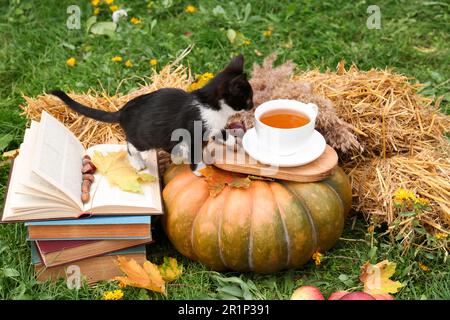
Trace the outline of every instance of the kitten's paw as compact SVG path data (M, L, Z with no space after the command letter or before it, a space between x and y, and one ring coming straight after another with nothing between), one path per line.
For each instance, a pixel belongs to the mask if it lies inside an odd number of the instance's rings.
M226 141L225 140L224 144L228 150L239 152L242 148L242 138L233 136L230 135Z
M229 148L233 149L237 142L235 137L231 135L228 135L227 139L224 141L224 145L225 144L227 148Z
M129 156L129 159L131 164L137 171L141 171L145 169L147 167L145 162L140 156L136 156L136 155L134 156Z
M200 169L201 171L201 169L206 167L206 164L203 162L201 162L197 164L192 164L190 165L191 169L195 175L200 177L201 176L203 175L199 172Z

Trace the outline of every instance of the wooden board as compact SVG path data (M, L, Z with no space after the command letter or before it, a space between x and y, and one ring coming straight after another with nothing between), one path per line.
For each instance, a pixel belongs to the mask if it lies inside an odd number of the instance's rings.
M236 152L220 157L221 159L215 159L213 165L221 169L228 171L277 179L301 182L311 182L324 180L332 173L338 162L338 156L335 150L331 147L327 145L323 154L316 160L306 165L295 167L274 167L262 164L252 158L242 150L239 159Z

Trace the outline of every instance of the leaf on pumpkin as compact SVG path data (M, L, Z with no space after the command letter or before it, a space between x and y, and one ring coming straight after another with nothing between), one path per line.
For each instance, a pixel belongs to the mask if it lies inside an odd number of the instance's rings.
M207 183L210 191L210 195L215 196L219 194L223 189L227 185L231 187L238 188L249 188L251 184L251 181L248 176L241 174L229 172L219 169L213 166L206 166L198 171L204 176Z
M164 257L164 262L162 265L158 266L158 268L162 277L165 281L170 282L175 280L179 278L182 273L183 270L181 266L178 266L177 260L174 258L168 257Z
M128 260L124 257L118 255L117 261L120 268L127 276L120 276L113 278L126 286L131 286L140 288L144 288L153 291L166 294L165 286L165 282L157 266L149 261L144 262L143 266L141 266L133 259Z
M360 280L364 283L364 292L371 294L377 294L396 293L401 288L405 286L398 281L394 281L389 278L395 273L396 264L387 260L385 260L373 265L368 262L365 263L361 268Z
M248 178L251 180L256 180L267 181L271 181L271 182L275 181L275 179L267 177L252 175L248 175Z
M95 151L92 158L92 161L100 173L106 177L111 186L117 186L123 191L139 193L143 193L141 183L152 182L156 181L155 177L147 173L137 173L128 160L126 151L110 152L105 155L98 151Z

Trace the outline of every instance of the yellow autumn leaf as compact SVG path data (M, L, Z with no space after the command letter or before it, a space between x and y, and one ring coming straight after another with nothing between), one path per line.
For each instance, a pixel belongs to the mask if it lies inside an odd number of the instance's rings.
M123 191L139 193L143 193L141 183L152 182L156 181L155 177L147 173L140 173L129 163L126 151L110 152L105 155L98 151L95 151L92 157L92 161L100 173L106 177L111 186L117 186Z
M158 266L158 268L162 276L165 281L170 282L175 280L179 278L183 271L181 266L178 266L177 260L174 258L168 257L164 257L164 262L162 265Z
M396 264L387 260L385 260L373 265L368 262L365 263L361 268L360 280L364 283L364 292L371 294L377 294L396 293L401 288L405 286L398 281L394 281L390 279L395 272Z
M9 159L14 159L19 153L19 149L15 149L13 150L7 151L2 154L2 157Z
M113 278L122 284L128 286L143 288L153 291L165 294L166 292L165 286L165 282L157 266L149 261L144 262L143 266L141 266L133 259L128 260L124 257L118 255L117 261L120 268L125 274L127 276L120 276Z

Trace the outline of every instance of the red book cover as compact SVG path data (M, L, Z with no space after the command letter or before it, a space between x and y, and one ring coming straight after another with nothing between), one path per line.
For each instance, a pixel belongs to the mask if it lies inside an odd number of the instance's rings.
M61 240L63 241L57 240L48 240L43 241L35 241L37 247L41 254L45 254L49 253L77 247L88 244L96 242L98 242L98 240Z

